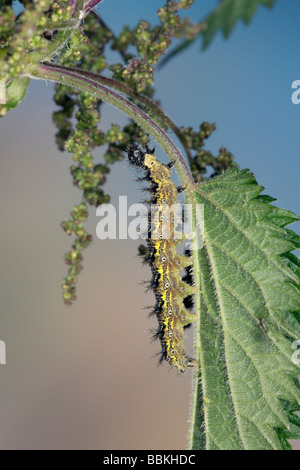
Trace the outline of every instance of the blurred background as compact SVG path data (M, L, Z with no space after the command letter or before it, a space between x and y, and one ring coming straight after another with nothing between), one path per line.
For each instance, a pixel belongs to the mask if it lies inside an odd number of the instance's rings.
M155 355L160 349L159 343L151 343L149 329L155 328L155 320L149 320L144 307L155 303L152 294L146 294L142 281L150 279L150 273L137 257L138 241L98 240L95 231L98 220L92 207L88 227L95 243L84 252L84 269L80 275L77 301L70 309L63 304L60 285L68 270L62 256L70 248L72 241L59 226L60 222L68 217L73 205L81 201L81 192L73 186L69 171L72 155L57 151L54 136L56 129L52 123L53 101L53 85L33 80L25 101L0 121L0 151L1 155L0 194L1 241L0 248L0 339L6 342L7 364L0 367L0 449L185 449L188 426L191 372L179 376L165 364L157 369ZM277 198L277 205L299 213L300 127L300 106L291 104L292 82L300 79L299 62L296 46L300 40L299 20L300 2L296 0L279 1L271 11L260 6L249 27L239 23L227 41L219 33L207 51L201 52L199 41L156 73L156 99L160 99L165 112L179 125L199 127L202 121L216 122L217 129L207 142L206 148L216 153L223 144L234 154L241 168L250 168L270 195ZM118 34L124 24L134 25L142 18L154 24L156 12L164 1L106 0L98 9L105 22ZM135 175L124 161L113 166L105 188L112 196L112 203L117 203L119 195L128 195L129 203L143 201L143 195L135 181ZM201 19L215 7L217 1L201 0L187 12L195 21ZM107 129L112 122L124 123L125 117L109 106L103 106L101 127ZM299 234L300 224L291 227ZM102 162L99 149L96 160ZM192 330L188 342L192 345Z

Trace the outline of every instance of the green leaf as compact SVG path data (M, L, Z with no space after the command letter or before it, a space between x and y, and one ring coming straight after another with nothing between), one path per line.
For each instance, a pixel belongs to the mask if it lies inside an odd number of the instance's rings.
M176 55L189 47L197 38L199 36L203 38L202 48L206 49L218 32L221 30L227 39L239 19L243 20L244 24L249 24L255 13L259 4L272 9L277 0L220 0L220 2L213 12L208 15L201 23L203 27L202 31L193 39L185 39L159 62L159 68L163 66Z
M206 48L212 40L218 31L222 31L226 39L232 31L238 20L241 19L245 24L249 24L255 13L259 4L269 8L273 7L276 1L277 0L221 0L217 8L205 19L204 24L205 27L202 33L203 41L203 48Z
M282 256L295 249L294 236L282 226L300 219L292 213L270 205L272 198L259 195L264 188L257 184L254 176L246 170L231 169L219 176L196 186L193 203L204 204L204 246L193 251L195 285L199 290L195 297L195 306L198 317L196 331L195 350L199 368L195 373L191 419L190 445L191 449L286 449L291 448L286 440L300 435L299 419L293 412L299 410L300 393L296 382L300 367L292 362L293 341L300 336L300 301L298 272L289 268ZM197 225L202 226L198 215Z
M23 101L26 95L30 80L28 77L21 77L11 81L6 88L6 95L1 102L4 108L8 111L14 108Z

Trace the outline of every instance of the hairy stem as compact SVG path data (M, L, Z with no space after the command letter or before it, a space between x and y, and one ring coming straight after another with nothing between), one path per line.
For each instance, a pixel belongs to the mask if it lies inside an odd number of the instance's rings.
M142 104L148 107L153 113L155 115L161 118L167 127L168 127L175 133L182 144L186 152L187 157L190 165L192 161L192 158L187 142L185 135L181 131L180 129L160 107L153 101L146 96L137 92L127 84L119 81L115 79L96 74L85 70L80 70L80 74L85 77L105 86L107 86L126 94L127 95L138 100ZM60 70L64 70L69 72L73 72L77 73L79 71L73 68L65 67L60 65ZM53 65L48 63L43 62L43 65L53 67Z
M165 131L160 128L158 124L143 111L127 99L104 86L97 79L97 75L88 73L54 64L31 64L27 69L25 75L31 78L54 81L71 87L83 92L87 92L100 99L111 104L122 111L139 125L157 141L171 159L175 161L176 168L183 185L190 189L193 187L194 183L192 176L188 167L180 152Z

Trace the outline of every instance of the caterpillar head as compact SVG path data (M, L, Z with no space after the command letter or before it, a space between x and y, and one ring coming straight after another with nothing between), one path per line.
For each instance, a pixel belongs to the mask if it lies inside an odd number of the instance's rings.
M137 144L131 144L128 151L128 159L131 164L142 167L144 168L145 162L145 154L140 148Z

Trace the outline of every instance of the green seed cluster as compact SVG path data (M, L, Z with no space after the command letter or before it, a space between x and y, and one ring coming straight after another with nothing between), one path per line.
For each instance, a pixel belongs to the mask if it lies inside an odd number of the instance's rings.
M195 155L192 159L191 163L191 167L195 180L197 181L201 180L203 176L207 171L209 167L214 168L214 175L222 172L231 166L236 166L233 161L234 157L225 147L221 148L217 157L216 157L211 153L203 148L206 140L216 128L215 123L209 124L208 122L204 122L200 125L200 129L198 132L194 132L192 128L180 128L183 134L187 143L188 148L195 151Z
M160 58L166 53L174 37L192 39L199 33L201 26L180 15L178 10L189 9L195 0L167 1L158 11L158 24L152 26L146 19L132 28L126 25L117 37L98 15L92 10L79 25L78 15L83 3L66 0L21 0L24 10L17 18L13 12L11 0L3 0L1 4L0 25L0 81L16 83L30 63L53 59L59 64L100 74L109 69L113 78L131 87L130 98L147 113L165 130L171 129L178 136L186 151L195 180L201 180L209 168L218 173L234 164L232 154L222 147L216 157L203 148L206 140L215 129L215 125L203 122L197 132L190 127L177 127L158 108L159 102L146 101L146 97L153 99L154 69ZM62 85L56 85L54 99L58 107L52 117L57 129L56 140L59 150L73 153L73 163L70 168L73 183L82 193L82 203L73 207L70 219L63 221L61 225L68 235L74 237L72 248L64 257L69 267L68 274L63 283L63 299L69 305L75 298L77 277L82 267L82 251L92 242L92 237L83 229L88 215L88 204L94 206L108 202L109 198L103 188L112 164L123 159L125 151L133 141L144 147L148 142L148 135L132 121L122 127L114 122L106 132L99 128L102 103L94 97ZM120 62L108 65L108 48L115 50L120 56ZM97 147L103 147L103 162L95 161L93 153ZM24 97L27 84L18 83L20 97ZM0 104L0 116L5 114L10 107Z
M82 250L88 246L92 241L92 236L87 233L84 229L83 223L85 222L88 216L87 207L85 203L82 203L73 207L71 214L71 219L66 220L61 223L62 227L68 235L75 235L75 241L70 251L65 254L65 262L69 267L68 275L64 280L62 284L64 302L70 305L76 298L75 294L76 290L77 277L82 268Z
M1 8L0 24L0 45L2 54L7 51L5 49L8 45L14 33L15 19L16 18L14 13L12 7L8 6L5 6Z
M35 0L29 1L23 0L22 2L25 9L16 17L10 4L13 2L3 2L7 4L3 7L1 1L0 24L0 81L6 84L19 77L24 74L28 65L34 61L52 57L49 47L50 43L49 38L53 39L58 30L65 30L72 27L70 23L72 15L72 7L68 4L68 0L58 0L54 2L50 0ZM0 116L4 116L11 107L4 104L0 106ZM52 49L52 56L55 54Z
M123 159L124 151L133 139L144 145L148 142L148 137L136 124L131 122L122 129L119 125L113 123L106 133L99 129L101 103L95 98L87 94L77 92L63 85L55 85L55 102L61 108L53 114L53 120L58 130L56 137L57 144L60 150L66 150L73 154L74 163L70 169L73 180L73 184L81 190L83 195L83 203L95 206L109 201L109 196L105 194L102 187L109 172L109 165ZM77 67L97 73L101 73L106 66L105 48L112 36L111 31L104 25L99 17L92 13L85 18L83 25L73 35L69 43L69 47L62 52L58 60L63 66ZM71 303L75 295L75 287L76 277L70 288L66 290L68 283L64 282L63 296L65 301ZM96 163L93 156L93 150L97 147L107 145L104 155L104 164ZM81 267L82 255L81 249L75 257L74 248L66 255L68 263L72 261L70 253L71 251ZM70 232L71 221L64 221L63 228L70 234L75 234L74 230ZM73 121L74 116L77 122L74 128Z
M216 159L215 159L213 167L214 167L216 174L218 174L230 167L236 167L237 165L234 161L234 157L232 153L223 146L219 149L219 153Z
M126 82L139 93L143 92L150 96L149 88L154 82L153 76L154 68L160 58L165 54L167 49L170 45L173 37L180 37L186 34L188 38L193 37L199 32L199 25L190 23L189 19L182 19L178 12L181 9L187 9L191 7L195 0L185 0L183 1L168 1L165 6L158 10L158 14L161 24L151 28L150 24L144 20L140 21L137 27L131 30L127 25L118 37L114 39L112 47L121 52L127 63L125 67L120 64L115 64L109 68L114 74L115 78ZM126 51L132 45L136 47L137 53L139 57L134 57Z

